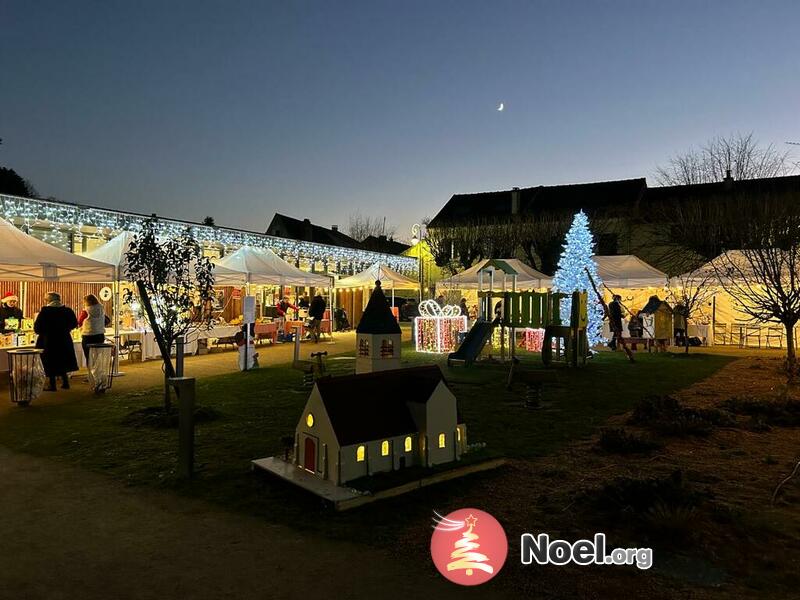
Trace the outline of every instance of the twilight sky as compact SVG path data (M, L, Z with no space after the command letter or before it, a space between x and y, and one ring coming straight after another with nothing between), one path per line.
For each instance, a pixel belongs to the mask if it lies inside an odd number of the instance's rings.
M0 165L12 167L35 184L41 194L75 202L197 220L212 214L218 224L263 231L275 211L345 229L351 212L387 218L405 238L411 223L435 214L453 193L538 185L648 176L668 156L716 135L752 131L760 141L778 143L800 139L800 1L696 1L564 2L402 0L229 2L3 1L0 5L0 138Z

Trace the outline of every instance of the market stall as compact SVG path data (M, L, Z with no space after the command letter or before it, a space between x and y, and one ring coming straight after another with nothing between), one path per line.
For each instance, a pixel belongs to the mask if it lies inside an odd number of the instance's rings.
M36 282L79 282L96 281L111 282L113 278L113 269L107 264L61 250L29 235L18 229L5 220L0 219L0 279L23 282L22 295L25 296L25 284ZM20 319L9 319L4 325L4 332L0 337L0 371L8 370L7 351L13 348L32 348L35 343L35 335L33 331L33 315L25 315ZM80 349L80 333L76 330L73 334L73 340L76 345L76 357L82 362L83 353Z
M786 344L784 327L778 323L757 323L747 312L744 306L725 289L725 285L732 287L739 285L757 287L761 285L756 277L748 278L749 262L740 250L731 250L695 270L670 279L670 286L675 288L688 287L696 290L701 285L707 290L700 294L703 300L694 310L687 327L689 337L696 336L706 340L708 345L722 345L740 347L752 347L783 348ZM732 265L740 265L735 269L728 268ZM792 275L788 271L784 274L788 277ZM724 272L725 279L720 278ZM798 333L796 328L795 339Z
M647 307L657 305L652 297L657 296L660 301L665 299L668 280L667 275L634 255L624 255L604 256L594 255L593 259L597 265L597 273L603 284L602 292L606 302L610 303L614 294L620 294L623 307L623 337L634 339L642 338L649 339L656 337L663 339L672 337L671 326L665 326L660 319L661 326L655 331L653 317ZM603 335L607 340L612 337L608 321L603 322ZM638 330L637 318L641 312L642 331ZM634 319L634 331L630 331L629 326L632 315Z
M140 348L142 359L156 358L159 354L154 336L140 316L129 312L123 316L123 308L121 300L121 296L126 283L125 278L128 267L127 254L136 236L129 232L123 232L96 249L86 254L88 258L110 265L113 269L113 288L112 292L113 306L112 329L106 333L113 335L117 351L115 356L120 357L123 343L129 340L138 340ZM241 274L222 267L215 266L214 271L215 285L231 285L243 283ZM114 372L118 374L118 361L115 360ZM191 343L188 339L187 344L197 344L197 336ZM123 338L122 327L126 330ZM151 352L154 347L155 351Z
M350 294L347 298L351 303L340 302L339 306L347 307L351 321L355 325L358 321L361 313L369 296L369 290L375 287L375 282L380 280L382 289L391 291L391 306L393 314L399 319L399 311L395 304L395 290L420 290L419 282L395 271L382 263L375 263L366 269L354 275L337 280L334 286L339 290L363 290L361 295ZM362 301L362 305L356 306L357 297Z
M324 288L329 290L328 309L331 307L332 278L326 275L304 271L280 258L277 254L268 249L243 246L234 252L216 261L216 265L239 274L251 294L254 286L278 287L282 291L287 286L307 288ZM330 318L324 319L321 325L322 331L330 331ZM270 322L273 317L263 314L259 319L260 323Z

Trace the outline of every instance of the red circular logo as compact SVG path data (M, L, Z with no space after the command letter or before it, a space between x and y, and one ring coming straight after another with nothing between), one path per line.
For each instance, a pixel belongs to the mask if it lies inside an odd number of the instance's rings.
M508 555L508 544L506 535L500 523L488 513L474 508L463 508L444 516L434 513L434 531L431 541L431 556L436 567L445 578L459 585L478 585L486 582L496 576L503 566Z

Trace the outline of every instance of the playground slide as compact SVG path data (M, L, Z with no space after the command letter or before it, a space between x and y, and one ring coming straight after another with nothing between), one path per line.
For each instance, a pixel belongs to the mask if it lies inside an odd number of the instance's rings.
M497 322L481 321L477 321L469 331L465 338L456 351L448 355L448 366L453 361L459 361L467 365L473 362L478 356L491 335Z

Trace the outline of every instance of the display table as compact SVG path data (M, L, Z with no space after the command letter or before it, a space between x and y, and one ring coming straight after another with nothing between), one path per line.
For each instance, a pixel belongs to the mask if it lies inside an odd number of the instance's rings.
M268 322L266 323L256 323L254 327L254 332L256 337L256 341L261 340L270 340L272 344L277 343L278 327L278 322Z
M284 326L285 333L294 333L296 327L300 328L299 333L301 340L305 338L306 332L305 321L294 321L286 320ZM330 319L323 319L320 324L320 334L332 335L332 323Z
M33 349L35 345L22 345L20 346L9 346L0 348L0 372L8 372L9 367L8 360L8 350L27 349ZM82 369L86 366L86 363L82 347L80 341L73 341L73 344L78 366Z

